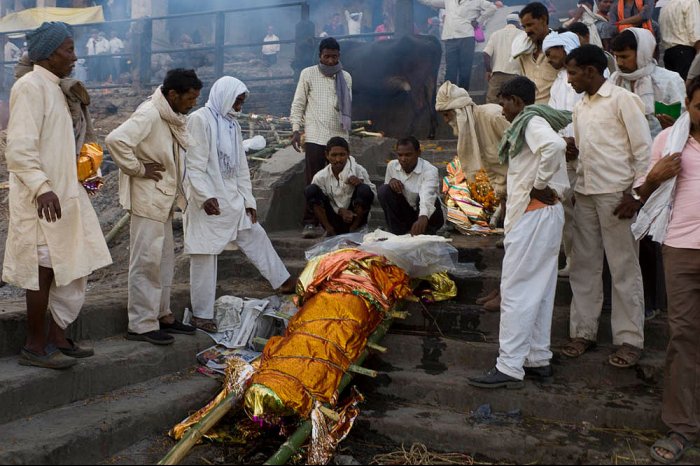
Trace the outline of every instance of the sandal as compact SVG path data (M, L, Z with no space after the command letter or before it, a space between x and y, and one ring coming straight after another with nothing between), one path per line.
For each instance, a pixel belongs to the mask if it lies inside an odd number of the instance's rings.
M190 323L190 325L205 332L210 333L218 333L218 328L216 324L213 319L204 319L200 318L192 317Z
M642 353L642 349L633 346L626 343L621 346L612 354L608 357L608 362L615 367L622 368L629 368L636 365L641 357Z
M577 358L581 356L588 351L592 349L596 346L596 342L582 338L574 338L568 343L563 347L561 351L564 356L571 358Z
M684 436L676 432L669 432L666 437L658 440L650 447L650 456L656 461L663 464L674 464L680 460L688 449L692 448L691 442ZM672 454L674 456L670 459L665 457L657 452L656 449L662 449Z

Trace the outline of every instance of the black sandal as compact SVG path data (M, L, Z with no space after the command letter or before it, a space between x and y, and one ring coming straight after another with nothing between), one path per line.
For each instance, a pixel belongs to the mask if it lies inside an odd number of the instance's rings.
M692 446L691 442L686 437L679 433L675 432L669 432L666 437L658 440L650 447L650 456L656 461L663 464L672 464L677 463ZM665 450L673 455L672 459L666 458L657 452L656 449L661 449Z

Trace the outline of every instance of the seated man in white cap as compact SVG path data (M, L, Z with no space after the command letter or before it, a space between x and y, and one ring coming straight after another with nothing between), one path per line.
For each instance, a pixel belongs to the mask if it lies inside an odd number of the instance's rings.
M226 76L216 81L212 87L206 105L192 114L188 119L187 126L192 143L187 149L185 187L189 206L184 215L185 253L190 255L191 301L194 315L192 325L205 331L216 332L217 328L213 319L216 291L218 255L225 250L239 248L258 269L274 289L284 293L294 292L295 283L273 247L265 231L257 220L256 202L253 193L240 125L236 119L249 93L244 83L234 77Z
M27 35L29 59L35 64L34 69L16 82L11 93L6 157L10 178L10 217L2 280L27 290L28 331L26 343L22 349L20 364L60 369L76 364L75 358L90 357L94 351L78 346L65 336L65 330L78 316L84 302L88 274L111 263L111 258L96 215L85 190L78 180L76 157L76 143L71 115L58 82L70 74L76 59L71 29L63 22L46 23ZM50 311L48 337L46 333L46 316L47 306Z

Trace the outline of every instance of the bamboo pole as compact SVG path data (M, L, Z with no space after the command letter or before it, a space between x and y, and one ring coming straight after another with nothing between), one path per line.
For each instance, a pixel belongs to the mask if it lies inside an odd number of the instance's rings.
M126 212L122 217L113 227L110 231L105 237L106 244L109 244L121 231L128 223L130 218L130 212Z

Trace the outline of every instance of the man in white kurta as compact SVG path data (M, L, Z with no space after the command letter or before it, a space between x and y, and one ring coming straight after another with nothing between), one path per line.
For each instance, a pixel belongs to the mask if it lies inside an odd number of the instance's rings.
M550 332L556 285L558 259L565 214L560 201L569 188L565 159L566 143L556 132L571 121L570 113L556 111L547 106L532 105L535 101L536 88L534 83L525 77L517 77L502 87L501 100L505 116L513 124L506 133L499 149L503 159L508 159L508 193L505 224L505 253L501 286L500 350L496 366L484 376L469 379L469 384L482 388L521 387L524 376L551 377Z
M193 325L207 331L216 331L213 321L217 274L217 258L224 250L239 247L275 289L281 288L285 292L292 292L294 283L283 263L275 251L265 231L257 221L256 202L253 196L250 174L245 154L240 126L235 115L240 112L248 90L242 82L232 77L222 77L213 86L206 106L193 113L188 120L188 129L192 142L186 153L186 190L189 207L184 216L185 234L185 254L190 254L191 300L194 316Z
M174 246L172 226L173 213L176 207L185 210L182 182L185 170L182 152L190 143L186 128L186 114L194 107L202 85L193 70L176 69L169 71L162 86L157 88L151 98L140 106L128 120L107 136L106 144L115 162L120 167L120 204L131 213L128 300L129 325L126 339L165 345L173 343L174 339L169 333L193 334L197 330L176 320L172 314L170 306L170 296L174 270Z
M28 35L29 55L35 64L34 69L16 82L11 93L6 157L9 174L9 199L10 218L3 270L3 280L26 290L29 329L26 344L22 351L21 363L56 368L68 367L76 362L65 357L90 356L92 351L83 351L65 337L64 330L77 318L84 301L88 274L111 263L111 258L96 215L85 190L78 181L75 142L72 120L65 97L59 85L60 79L68 76L76 59L70 29L64 23L44 23L40 28ZM51 317L48 339L46 335L45 316L48 305Z

